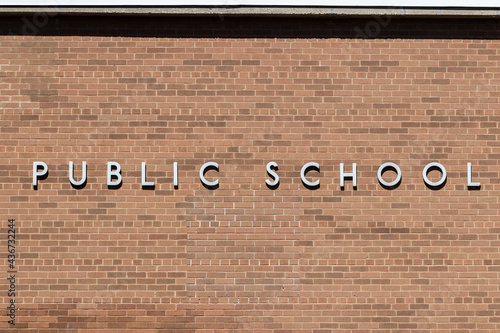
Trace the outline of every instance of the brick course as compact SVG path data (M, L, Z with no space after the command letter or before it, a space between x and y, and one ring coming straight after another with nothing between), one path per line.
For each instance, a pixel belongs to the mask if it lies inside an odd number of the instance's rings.
M251 18L53 17L32 36L20 35L24 22L18 17L4 17L0 32L0 180L1 244L6 258L7 218L16 218L19 305L16 328L9 327L6 316L0 323L0 330L44 332L314 332L500 332L500 293L499 158L500 85L499 22L494 20L394 19L373 39L356 38L356 27L363 29L374 19ZM444 164L448 173L446 185L438 190L425 187L421 172L430 161ZM378 166L389 161L400 165L403 180L397 189L384 189L377 180ZM106 161L117 161L122 167L123 185L116 190L106 187ZM219 163L219 172L207 171L206 178L220 180L218 189L207 189L199 182L199 167L210 160ZM68 161L75 162L75 178L80 179L82 161L87 161L87 185L75 190L68 181ZM309 171L308 179L321 181L319 189L305 188L300 179L300 167L312 161L320 164L320 171ZM32 185L32 161L45 161L50 173L35 190ZM275 190L266 187L266 163L276 161L281 184ZM351 163L357 163L358 187L347 179L344 191L340 187L340 162L351 172ZM481 189L467 189L467 161L473 164L473 180L481 182ZM141 187L141 162L147 162L147 180L156 182L154 189ZM173 187L173 162L179 162L179 187ZM9 302L5 278L1 293L4 306ZM432 181L441 178L438 171L429 172ZM388 170L383 177L391 181L396 175Z

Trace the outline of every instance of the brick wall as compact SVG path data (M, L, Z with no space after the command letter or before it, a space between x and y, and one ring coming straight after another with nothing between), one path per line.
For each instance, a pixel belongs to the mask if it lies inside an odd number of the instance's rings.
M499 122L500 118L500 46L498 21L408 19L382 21L372 18L355 20L267 18L167 18L45 17L47 21L29 17L2 17L0 44L0 198L3 308L7 307L7 219L16 218L17 314L15 327L3 315L0 330L44 332L309 332L500 332ZM396 188L384 189L377 180L377 169L383 162L395 162L402 170L402 183ZM421 170L430 162L440 162L448 172L447 183L438 190L425 186ZM110 190L106 184L106 162L117 161L122 167L123 185ZM219 163L219 171L207 171L207 180L220 179L218 189L205 188L198 177L199 167L210 160ZM68 179L68 161L75 162L75 178L80 178L82 161L87 161L87 185L73 188ZM300 170L306 162L318 162L321 171L310 170L308 180L320 180L319 188L306 188L300 179ZM35 190L32 185L33 161L46 162L50 171ZM350 180L340 189L340 162L350 171L352 163L357 163L357 189ZM272 190L266 186L266 163L277 162L280 185ZM155 181L155 188L141 188L141 162L147 162L147 181ZM481 182L481 189L467 187L467 162L471 162L473 181ZM178 163L179 187L173 187L174 162ZM432 170L428 177L435 182L442 174ZM26 20L37 28L26 35ZM383 174L387 182L395 178L394 171ZM362 30L372 38L357 38Z

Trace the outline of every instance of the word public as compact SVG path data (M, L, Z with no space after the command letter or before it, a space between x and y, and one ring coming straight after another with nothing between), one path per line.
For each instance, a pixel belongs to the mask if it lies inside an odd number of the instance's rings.
M400 183L402 178L402 174L398 165L391 162L383 163L378 169L377 176L379 182L384 188L389 189L397 187ZM423 168L422 177L426 185L432 188L438 188L445 185L447 174L444 166L437 162L433 162L428 164ZM122 184L121 167L119 163L112 161L107 161L107 183L108 187L118 187ZM319 179L312 181L307 178L307 173L311 170L321 171L318 163L314 162L310 162L303 165L300 172L300 177L303 184L309 188L317 188L321 184ZM219 171L219 165L215 162L207 162L200 167L199 172L199 178L202 184L208 188L213 189L219 187L219 179L212 181L208 181L205 177L205 173L209 170L214 170ZM343 191L346 179L352 180L353 187L357 188L357 168L356 163L352 163L351 172L346 172L344 168L344 163L340 163L340 186ZM33 187L37 188L39 179L47 178L49 169L46 163L36 160L33 164ZM85 185L87 178L87 164L84 160L81 165L82 173L80 180L75 180L74 175L74 165L71 160L69 163L69 182L76 187ZM279 184L280 179L277 173L278 165L276 162L269 162L266 166L267 175L273 179L265 179L266 184L271 188L276 188ZM142 162L141 171L141 185L144 187L154 187L155 183L152 181L147 181L146 170L146 162ZM480 187L480 182L472 182L472 168L471 163L467 163L467 187L474 188ZM442 178L434 182L428 179L428 173L432 170L439 170ZM383 175L386 170L393 170L396 174L396 179L389 181L383 180ZM173 166L174 175L173 180L174 187L178 188L178 163L174 161Z

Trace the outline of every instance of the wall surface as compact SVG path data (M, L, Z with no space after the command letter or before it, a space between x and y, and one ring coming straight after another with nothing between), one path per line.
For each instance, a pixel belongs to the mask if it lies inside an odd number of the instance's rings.
M9 316L2 316L0 330L7 332L386 332L500 332L500 142L500 24L495 21L370 18L345 20L266 18L208 18L59 17L47 16L2 17L0 44L0 196L2 270L0 295L4 310L10 303L7 254L8 219L16 219L16 326L8 324ZM389 190L377 181L377 169L385 162L394 162L401 168L402 184ZM432 189L423 182L422 170L430 162L440 162L447 170L446 185ZM106 162L117 161L122 167L123 185L117 189L106 186ZM199 168L208 161L218 162L220 169L206 172L207 180L219 179L219 188L206 188L200 183ZM87 184L75 189L68 180L68 162L75 162L75 179L81 178L82 160L87 162ZM320 188L307 188L300 180L300 170L306 162L317 162L321 169L308 171L307 180L320 180ZM276 161L281 184L276 188L266 187L266 163ZM50 170L35 189L32 184L33 161L44 161ZM340 186L340 162L349 173L357 163L357 189L349 179L342 190ZM147 162L147 181L155 181L155 188L141 187L141 162ZM481 183L480 189L467 187L467 161L472 164L472 181ZM174 162L178 163L179 187L174 188ZM436 169L427 175L434 182L442 177ZM394 171L384 172L386 182L395 179Z

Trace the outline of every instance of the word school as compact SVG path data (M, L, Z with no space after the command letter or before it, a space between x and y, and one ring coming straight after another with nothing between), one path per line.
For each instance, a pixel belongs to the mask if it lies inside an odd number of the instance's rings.
M402 175L401 171L398 165L392 162L388 162L383 164L378 168L377 177L380 184L385 188L389 189L397 187L401 181ZM442 186L446 183L447 173L445 167L438 162L433 162L426 165L422 172L423 181L431 188L437 188ZM107 183L108 187L116 187L122 184L121 167L119 163L112 161L107 161ZM310 181L306 177L309 170L321 171L318 163L314 162L310 162L303 165L300 172L300 178L304 185L309 188L317 188L320 184L320 180ZM207 162L199 169L199 177L202 184L209 188L217 188L219 184L219 180L209 181L205 178L205 174L208 170L215 169L218 173L219 165L215 162ZM37 161L33 163L33 187L37 188L39 179L43 179L47 177L49 168L45 162ZM341 189L344 189L345 180L348 179L352 180L353 188L357 187L357 171L356 163L352 163L352 172L344 172L344 163L340 163L340 183ZM82 175L79 181L74 179L74 165L72 161L69 162L69 181L74 186L85 186L87 178L87 165L86 161L82 161ZM269 162L266 167L267 174L274 180L265 179L265 183L271 188L276 188L279 184L279 177L277 173L278 165L276 162ZM471 163L467 163L467 187L474 188L480 187L480 182L472 182L472 168ZM141 183L143 187L154 187L154 182L146 180L146 162L142 162L141 179ZM441 179L435 182L429 180L427 176L431 170L439 170L442 174ZM383 173L387 170L393 170L396 174L396 179L390 182L383 180ZM178 165L176 161L173 164L174 174L173 181L174 187L178 188Z

